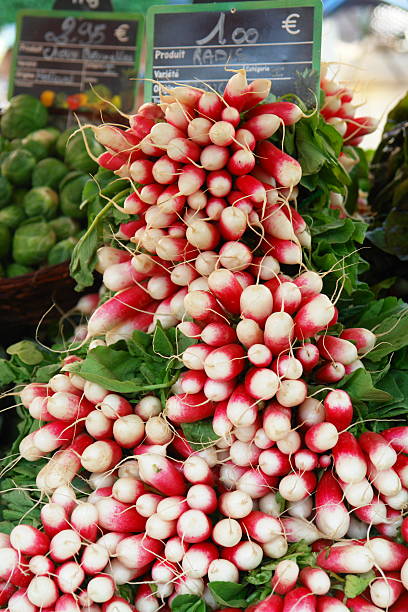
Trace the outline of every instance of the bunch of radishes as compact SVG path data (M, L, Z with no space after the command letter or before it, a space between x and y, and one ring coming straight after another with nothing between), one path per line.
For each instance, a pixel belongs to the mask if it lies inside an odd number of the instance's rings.
M253 612L345 612L350 606L355 612L402 611L408 596L408 547L393 541L400 527L406 542L408 525L401 515L408 502L408 427L395 427L378 434L367 432L356 438L349 430L353 422L353 405L347 392L332 387L346 375L363 366L361 359L374 347L376 335L363 328L344 329L339 337L329 332L338 315L334 301L324 294L321 275L302 269L302 248L310 248L310 235L306 223L296 210L296 184L301 180L301 166L268 140L280 127L300 120L304 113L291 102L260 103L269 94L270 82L260 78L248 85L243 70L229 80L223 97L191 87L177 87L167 92L161 105L146 104L131 118L129 130L107 125L94 128L96 138L108 148L98 161L130 181L135 190L122 207L136 219L121 226L118 235L127 248L101 247L97 265L106 288L115 294L93 311L84 334L91 348L129 338L135 329L152 332L159 321L163 327L177 326L180 332L197 342L177 356L185 365L164 406L151 394L134 403L74 373L61 371L45 385L27 385L20 397L33 418L46 423L21 441L20 454L30 462L52 453L37 477L37 487L52 499L41 510L44 532L18 525L0 551L0 579L4 581L3 598L10 612L82 610L112 612L168 610L177 595L192 593L203 597L209 607L217 608L207 584L214 581L238 582L266 559L285 557L289 543L304 540L315 550L316 567L300 569L294 560L284 559L273 572L271 597L248 608ZM344 604L334 595L339 584L338 574L363 574L372 569L378 571L366 593ZM217 439L196 451L183 434L182 425L208 419ZM134 606L117 597L115 585L139 583ZM70 482L79 474L95 491L78 499ZM308 382L326 384L324 402L308 394ZM64 370L79 357L65 358ZM95 300L85 305L90 314ZM379 535L370 537L373 525Z
M337 129L343 138L346 145L355 146L360 145L365 135L374 132L378 125L378 121L371 117L367 116L355 116L359 105L353 104L353 91L346 87L342 86L331 78L322 77L320 84L325 96L320 112L328 123Z

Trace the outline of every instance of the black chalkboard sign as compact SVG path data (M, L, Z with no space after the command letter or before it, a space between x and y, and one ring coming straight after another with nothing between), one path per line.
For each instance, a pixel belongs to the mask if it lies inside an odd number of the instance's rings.
M231 74L225 70L246 68L248 81L259 77L272 79L272 93L277 96L293 92L306 101L315 102L319 82L322 10L321 0L277 0L273 2L249 2L198 4L187 6L157 6L149 8L147 20L148 49L146 76L154 81L146 86L146 100L159 101L160 84L188 83L202 88L204 82L221 94Z
M143 32L143 19L141 15L127 13L67 11L23 11L17 17L17 40L10 83L9 96L25 93L38 97L46 106L74 110L96 110L109 107L102 99L111 101L118 108L126 112L131 110L134 104L136 81L130 79L137 76L140 49Z

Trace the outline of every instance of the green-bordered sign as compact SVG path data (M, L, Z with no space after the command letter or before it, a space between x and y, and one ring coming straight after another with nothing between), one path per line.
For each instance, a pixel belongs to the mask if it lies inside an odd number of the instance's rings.
M145 84L146 100L159 100L160 84L185 83L200 87L204 81L221 94L226 82L231 75L226 69L246 68L248 79L267 78L272 80L272 93L278 96L288 93L294 93L313 104L318 90L320 66L322 12L321 0L275 0L271 2L234 2L173 6L154 6L149 9L147 19L147 36L148 40L146 77L156 82Z
M57 10L53 11L26 11L19 13L17 21L17 41L15 46L9 96L25 93L38 97L46 106L76 110L87 110L103 108L107 105L101 99L109 100L123 111L130 111L133 106L137 81L133 79L138 73L140 51L143 35L143 18L140 14Z

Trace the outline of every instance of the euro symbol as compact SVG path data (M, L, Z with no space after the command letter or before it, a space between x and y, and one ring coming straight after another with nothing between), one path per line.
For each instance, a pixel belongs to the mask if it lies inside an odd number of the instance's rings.
M129 39L128 34L129 24L122 24L116 28L114 32L115 37L116 37L119 42L128 42Z
M294 29L297 28L297 19L300 19L300 15L296 13L292 13L284 20L282 22L282 29L285 29L289 34L294 35L298 34L300 33L300 29Z

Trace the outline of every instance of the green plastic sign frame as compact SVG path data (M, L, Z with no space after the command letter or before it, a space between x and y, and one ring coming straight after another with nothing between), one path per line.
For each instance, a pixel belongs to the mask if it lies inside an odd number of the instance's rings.
M60 66L64 60L67 65L62 68L55 68L54 72L69 75L71 62L76 62L82 85L82 73L85 62L93 62L92 57L83 60L85 47L95 54L95 49L100 49L98 57L106 53L110 60L105 63L113 66L109 81L102 59L94 59L94 66L100 65L101 69L89 70L97 80L93 87L104 92L110 83L111 96L105 96L119 106L120 110L130 111L134 106L138 84L137 80L132 81L127 74L123 75L121 70L115 89L115 70L122 65L125 72L138 77L141 50L144 40L144 16L139 13L122 13L95 11L56 11L27 10L18 12L17 20L16 43L14 47L8 93L10 99L15 94L26 93L38 97L49 107L83 111L97 110L99 101L92 88L88 88L88 101L82 87L75 90L69 85L64 90L64 84L58 83L54 92L52 85L44 88L45 94L39 94L38 82L34 87L27 87L17 84L21 62L27 62L27 73L37 76L42 70L47 76L47 69L52 80L53 57L48 61L43 58L40 51L36 51L36 45L53 49L73 49L79 53L78 59L55 60L54 66ZM38 36L39 40L30 41L22 40L22 33L30 20L34 20L42 33L48 23L51 34L65 37L69 42L51 42ZM110 39L120 36L123 40L116 44L98 44L97 27L106 23L104 31ZM38 55L33 56L21 50L23 43L26 49L31 45ZM130 31L135 44L125 46L126 38ZM115 60L116 52L124 52L125 61ZM119 105L124 93L127 106ZM117 29L124 25L118 33L112 29L116 26L111 22L117 22ZM82 30L74 31L81 25L87 26ZM109 111L112 107L105 105L103 109ZM120 89L120 78L125 86ZM30 71L30 61L35 65ZM37 69L37 62L42 65ZM50 101L54 93L54 101ZM115 43L114 39L107 42ZM75 23L75 29L70 27ZM62 23L64 27L61 35ZM56 33L59 25L59 34Z
M240 31L236 39L246 32L249 43L241 46L246 54L250 52L252 61L249 65L255 74L248 70L248 80L262 77L272 79L272 93L279 95L286 93L300 93L292 90L288 82L295 83L295 78L286 76L290 70L295 71L295 64L309 65L309 76L305 75L302 87L309 92L307 102L314 106L318 95L320 67L322 15L322 0L284 0L264 1L256 1L208 3L210 4L151 6L147 13L147 43L145 101L158 101L158 87L153 81L162 68L166 73L166 64L157 67L156 55L159 49L185 49L186 62L195 61L196 46L191 44L192 31L200 29L200 43L209 55L211 49L218 49L219 55L222 49L230 48L234 53L239 46L232 37L228 39L227 26L233 15L237 21L241 13L247 11L247 16L232 33ZM171 69L167 70L168 74L176 74L190 70L189 79L173 78L174 82L187 83L201 87L203 82L227 81L232 72L225 72L225 78L211 78L217 68L219 75L221 66L233 69L244 67L247 62L243 61L241 66L235 59L230 63L220 64L210 62L207 66L198 68L189 62L185 68L177 59L167 62ZM269 52L269 48L284 55L294 53L299 54L300 61L274 62L265 62L265 50ZM265 41L251 46L249 33L255 31L250 22L256 20L257 14ZM313 32L312 40L297 43L291 40L301 32L302 17L308 20L308 30ZM281 81L279 94L274 89L274 77L267 73L266 67L269 63L269 73L280 71L280 76L275 76L275 84ZM265 15L276 16L276 22L265 28ZM164 39L170 40L171 35L175 41L172 47L157 45ZM222 24L213 19L212 13L225 13ZM180 32L175 32L177 25L174 15L185 18L180 22ZM206 26L204 15L212 17ZM157 81L171 83L171 79L159 79ZM227 44L213 44L224 39ZM297 72L296 81L302 76ZM288 42L279 42L283 37ZM188 27L188 16L192 27ZM198 15L200 19L192 19ZM194 76L198 77L194 84ZM206 45L205 40L212 44Z

